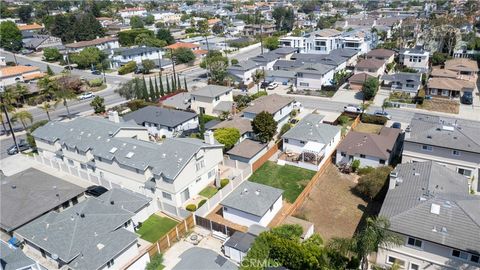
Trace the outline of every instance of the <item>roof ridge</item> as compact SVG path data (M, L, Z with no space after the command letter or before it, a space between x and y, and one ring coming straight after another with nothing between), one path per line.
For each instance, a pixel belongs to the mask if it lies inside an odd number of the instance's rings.
M467 217L480 228L480 223L474 220L470 214L469 213L469 212L464 210L463 207L457 202L466 201L475 200L472 198L467 198L469 199L455 200L454 199L454 203L459 207L460 210L461 208L462 212L464 212Z

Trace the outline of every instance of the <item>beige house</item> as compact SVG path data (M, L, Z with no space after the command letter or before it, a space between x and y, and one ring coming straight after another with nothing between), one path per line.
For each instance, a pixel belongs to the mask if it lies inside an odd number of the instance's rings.
M18 66L7 66L0 68L0 76L1 86L6 86L14 84L18 82L23 82L32 80L40 78L44 76L45 74L41 72L39 68L34 66L24 66L20 65Z
M233 99L232 88L223 86L213 85L208 85L195 91L191 92L191 109L200 114L205 114L215 116L219 116L222 112L226 111L231 112L234 104Z
M427 86L427 92L426 90L427 95L440 97L451 98L459 98L465 92L473 92L476 87L475 83L467 80L456 79L452 78L433 77L428 80Z
M386 67L386 62L382 60L370 59L363 59L358 62L355 66L354 74L361 73L365 73L372 76L377 77L383 75Z
M395 52L391 50L385 49L376 49L372 50L366 54L366 59L371 59L383 61L387 64L392 63L394 60Z
M473 60L464 58L454 58L456 59L451 59L446 61L445 64L445 70L449 70L455 72L457 75L459 79L469 80L475 82L478 76L479 69L478 66L477 62Z

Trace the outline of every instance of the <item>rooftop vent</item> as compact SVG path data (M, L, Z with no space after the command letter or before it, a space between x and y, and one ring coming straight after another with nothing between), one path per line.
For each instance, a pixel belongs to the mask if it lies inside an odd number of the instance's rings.
M16 185L11 185L12 190L13 189L16 189Z
M100 250L104 248L104 245L100 243L98 244L97 245L97 249Z
M447 228L446 227L442 227L441 232L443 233L447 233Z
M130 158L129 159L133 157L134 156L134 152L129 152L126 154L126 158Z
M390 174L390 177L393 178L397 178L398 176L398 172L394 171L393 170Z
M80 215L81 218L84 218L85 216L84 212L83 214L82 212Z
M166 153L162 153L162 158L166 158Z
M428 140L429 139L432 139L432 136L431 135L427 135Z
M257 196L260 195L260 189L257 189L255 192L255 193Z
M112 148L111 148L109 152L113 154L119 149L115 147L114 147Z
M450 131L454 131L454 127L450 126L447 126L443 125L442 128L443 130Z
M112 199L110 202L111 205L114 205L115 203Z
M421 173L414 172L413 175L415 176L419 176L420 174Z
M439 215L440 213L440 205L433 203L432 203L430 211L431 213Z

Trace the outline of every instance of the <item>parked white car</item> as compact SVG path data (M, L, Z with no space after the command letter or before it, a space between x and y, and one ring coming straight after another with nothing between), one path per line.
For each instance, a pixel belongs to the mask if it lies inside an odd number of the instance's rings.
M350 104L346 106L344 106L344 112L357 113L361 113L361 108L359 106Z
M86 92L81 94L78 97L79 100L83 100L93 98L96 96L91 92Z
M269 84L267 88L267 90L274 90L277 86L278 88L278 83L274 82L273 82Z

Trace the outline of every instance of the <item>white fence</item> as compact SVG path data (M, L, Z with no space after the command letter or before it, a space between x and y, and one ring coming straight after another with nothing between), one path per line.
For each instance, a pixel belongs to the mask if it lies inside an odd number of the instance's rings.
M34 155L36 156L30 158L42 164L59 171L75 176L84 180L90 182L95 185L99 185L103 186L108 189L117 188L123 188L118 184L110 181L99 177L98 175L94 174L76 167L70 166L62 162L60 162L54 159L50 159L39 155ZM158 209L168 214L184 219L190 215L191 213L179 207L157 200Z
M199 208L195 211L195 215L202 217L206 217L210 211L216 207L219 203L244 181L249 178L252 173L252 169L250 164L240 162L232 160L224 159L223 165L238 169L234 171L239 173L229 175L228 178L230 179L229 183L220 190L213 196L209 199Z

